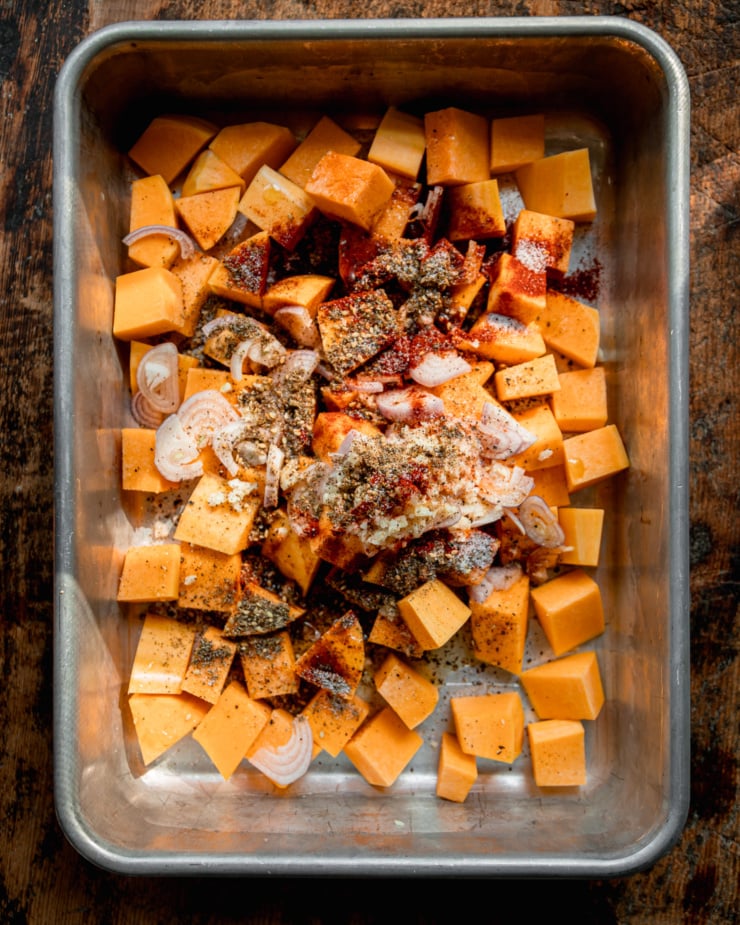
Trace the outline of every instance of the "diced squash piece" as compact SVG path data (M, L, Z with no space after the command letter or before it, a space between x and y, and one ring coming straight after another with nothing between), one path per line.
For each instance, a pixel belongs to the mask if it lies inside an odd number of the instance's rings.
M207 251L216 245L232 225L236 216L241 191L239 186L213 190L188 196L182 196L174 201L180 217L201 248Z
M531 704L540 720L549 719L592 720L596 719L604 703L604 694L597 656L594 650L572 654L529 669L523 672L520 679Z
M471 630L475 657L480 660L517 675L521 674L529 619L530 587L528 575L522 574L509 588L492 590L484 601L478 602L471 598L469 604L471 611Z
M440 747L437 774L436 795L440 798L455 802L461 803L465 801L478 775L476 757L463 752L455 735L449 732L443 732Z
M182 686L182 690L210 703L215 703L219 698L228 678L237 650L236 643L224 637L222 631L216 626L208 625L198 633L193 648L189 665Z
M502 252L498 258L492 278L487 301L487 311L497 314L510 315L527 325L533 321L537 321L546 307L547 291L546 283L547 279L545 270L538 271L531 269L507 252Z
M163 225L177 228L176 213L172 193L161 175L153 175L133 181L131 185L131 194L129 232L151 225ZM180 253L180 248L177 240L165 234L152 234L135 241L128 246L128 257L142 267L160 266L169 268Z
M555 466L533 470L525 473L534 480L534 486L531 493L540 497L551 507L564 507L570 504L570 497L566 482L564 466L562 464Z
M180 280L165 267L150 267L116 276L113 327L113 335L122 340L144 339L175 330L183 313L182 288Z
M269 707L249 697L243 685L238 680L232 680L225 688L193 733L193 739L199 743L224 779L229 779L237 769L245 754L269 721L271 711Z
M426 164L427 182L429 186L441 185L451 186L488 180L490 176L489 163L489 126L486 117L454 107L425 113L424 122L426 142Z
M503 238L506 232L506 225L500 198L498 183L494 178L451 187L447 194L447 204L450 215L447 236L450 241L459 241L477 239Z
M540 721L528 724L527 729L534 779L538 787L582 786L586 783L585 731L582 722L578 721L553 719Z
M238 651L249 695L254 699L264 699L297 693L298 689L298 681L294 671L295 659L289 631L284 630L273 634L251 637L239 643Z
M218 264L218 260L214 257L204 254L197 254L189 258L175 260L170 268L173 275L180 280L182 293L182 314L175 322L174 330L186 337L193 337L199 320L201 310L210 292L208 283L211 275Z
M529 361L546 353L546 346L538 327L533 324L525 324L517 319L509 316L492 312L486 312L473 323L464 345L480 356L504 364L517 364Z
M596 429L605 425L607 421L607 393L605 373L602 365L589 368L576 370L559 374L560 389L552 393L550 402L553 413L562 432L582 432Z
M380 610L376 617L368 638L371 643L384 646L399 652L407 657L418 658L423 654L424 649L414 637L406 623L399 614L394 617Z
M262 554L276 565L284 576L295 581L303 594L307 594L320 566L321 560L316 554L308 538L298 534L293 527L286 512L280 509L275 512L262 545Z
M564 455L566 476L568 487L571 492L588 487L629 468L629 459L618 428L612 424L568 438L564 441Z
M128 694L138 693L175 694L180 693L196 635L195 627L168 616L149 612L145 617L139 638L131 670L128 688Z
M195 729L209 711L208 703L186 694L143 694L135 693L128 700L143 761L147 766Z
M531 589L531 597L537 617L555 655L559 656L600 635L604 631L605 623L600 587L582 568L576 568Z
M439 694L437 687L430 680L391 652L374 674L374 682L377 691L410 729L415 728L432 714L438 702Z
M543 113L528 115L494 118L491 122L491 138L490 167L491 173L496 174L513 171L522 166L545 156L545 121Z
M327 152L332 151L351 156L355 156L359 153L361 146L359 142L328 116L322 116L305 137L279 168L279 172L300 187L304 188L319 161Z
M329 461L330 455L336 452L349 433L353 431L373 437L379 437L383 435L378 427L368 420L354 417L342 412L320 412L316 417L313 429L312 449L318 458L325 461Z
M319 274L303 274L284 277L271 285L264 295L262 302L262 308L268 313L274 315L278 309L288 306L300 306L307 309L311 317L315 317L319 304L326 300L335 284L335 278Z
M398 609L414 637L425 650L437 649L445 644L467 621L471 612L469 607L448 586L438 579L431 579L398 601Z
M429 389L436 395L442 399L446 414L453 417L457 417L467 420L479 420L485 404L493 400L490 392L484 387L484 383L489 379L493 372L493 364L484 360L472 365L471 370Z
M577 508L561 507L558 511L558 519L564 534L564 546L571 548L560 555L560 560L563 564L596 567L599 563L604 516L604 510L592 508Z
M180 543L162 543L164 544L134 546L130 547L125 554L117 597L117 601L134 603L176 600L178 596L180 565Z
M450 314L462 321L466 316L480 291L481 291L488 281L487 277L483 272L479 272L473 281L455 284L450 291Z
M450 704L457 737L461 750L467 754L511 764L516 760L522 750L524 730L524 713L520 695L515 691L506 691L495 694L474 695L451 697Z
M355 694L362 678L365 658L365 648L362 627L353 611L348 611L331 625L299 658L296 662L295 670L297 675L316 686L329 691L350 700Z
M517 184L527 209L579 222L591 222L595 217L597 212L593 187L588 148L580 148L541 158L517 169L515 174Z
M172 114L155 117L150 123L128 152L129 157L149 175L161 175L166 183L170 184L188 165L217 132L217 127L205 120L193 116Z
M417 178L425 151L426 141L423 120L391 106L386 111L376 131L367 156L370 162L377 164L390 173L413 180Z
M571 254L575 225L571 220L522 209L518 214L513 226L511 252L514 257L526 266L537 272L547 271L560 278L567 273Z
M269 166L263 165L254 176L238 204L239 211L286 249L292 251L302 238L317 215L315 202L302 188Z
M240 553L226 554L212 549L183 542L181 548L180 586L178 604L180 608L221 612L231 612L238 597L241 568L241 557Z
M199 480L181 514L175 532L175 539L207 547L226 554L235 554L246 548L253 523L261 502L255 490L257 486L244 482L237 485L214 474L205 473Z
M517 465L528 471L562 465L564 461L563 436L548 405L543 403L520 411L513 411L512 415L522 427L536 436L535 442L525 450L508 458L507 463L511 465Z
M159 493L176 488L177 484L164 478L154 464L156 432L154 429L136 427L122 429L121 434L122 468L122 489L129 491L136 491L152 493Z
M391 707L385 707L364 723L344 747L344 753L370 785L384 787L392 786L423 744L423 739L417 732L409 729Z
M265 588L253 581L248 581L236 606L223 628L224 636L236 638L273 633L286 627L305 613L303 609L283 601L276 593Z
M209 148L199 154L190 168L182 187L181 196L188 197L200 193L213 190L237 187L243 192L246 185L242 177L213 150Z
M262 308L262 299L267 287L270 267L271 247L271 239L268 231L260 231L235 246L224 259L215 266L208 280L208 285L211 292L224 298L257 308Z
M317 318L323 346L328 361L341 375L345 375L364 363L393 342L401 333L401 325L392 301L383 290L352 292L346 296L323 303L318 307Z
M554 359L551 355L547 354L500 370L495 374L494 380L497 396L503 402L526 398L538 397L555 393L560 389L560 383Z
M337 696L328 690L319 690L311 699L302 712L312 728L314 745L317 750L323 750L333 757L337 757L369 714L370 706L365 700L356 695L349 699Z
M574 361L583 367L592 367L596 364L600 340L600 318L598 310L555 290L548 289L546 297L546 306L535 320L539 324L543 338L548 347Z
M218 391L233 404L237 404L237 393L235 389L228 370L222 369L212 369L198 366L188 370L183 401L198 392L211 389Z
M276 170L294 149L297 143L295 136L287 127L261 121L224 126L209 144L209 148L231 167L248 185L263 164Z
M391 196L374 220L371 231L371 235L374 240L396 241L404 238L413 207L417 204L420 196L421 186L396 175L391 175L395 185Z
M335 152L328 152L320 159L305 187L306 191L323 213L333 219L349 222L367 231L371 229L374 221L394 192L395 184L381 167L360 158Z

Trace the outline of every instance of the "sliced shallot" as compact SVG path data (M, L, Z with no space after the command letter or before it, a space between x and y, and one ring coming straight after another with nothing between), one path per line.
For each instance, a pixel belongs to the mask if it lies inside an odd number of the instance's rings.
M506 459L529 448L536 441L536 436L521 425L508 411L498 404L493 402L485 402L481 414L481 419L477 423L477 429L481 443L483 454L494 459Z
M393 422L412 423L440 416L444 413L444 405L441 398L416 386L410 386L405 389L387 391L379 394L377 398L377 407L382 415Z
M183 231L177 228L160 224L151 224L136 229L123 238L123 244L128 246L143 238L153 235L166 235L176 241L180 248L181 256L186 259L192 257L196 253L197 248L191 237Z
M143 428L152 429L156 429L162 422L164 418L163 413L153 407L151 403L141 391L137 391L133 396L131 400L131 412L137 424Z
M199 450L194 439L188 434L177 414L170 414L156 430L155 445L155 465L158 470L166 479L176 482L199 477L203 474L203 465L198 458Z
M276 444L271 444L268 450L266 462L265 483L263 499L263 504L265 508L272 508L277 506L279 498L280 475L285 456L284 452Z
M469 586L468 591L470 600L479 603L483 603L493 591L504 591L511 587L523 574L521 566L516 562L501 566L492 566L479 584Z
M232 477L236 476L240 467L235 458L235 449L240 440L244 438L247 427L246 422L240 419L225 424L213 432L211 436L211 446L216 456Z
M533 494L524 500L519 507L518 515L525 532L528 537L541 546L551 549L564 545L565 536L556 515L542 498Z
M164 413L170 413L176 409L179 403L178 350L172 342L164 342L153 347L142 356L139 362L136 375L138 388L154 409Z
M239 420L239 413L229 401L218 391L214 389L206 389L193 394L181 405L177 413L184 429L194 441L199 450L210 443L213 433L221 429L227 424Z
M293 718L293 727L291 737L284 745L273 747L262 747L248 758L250 763L264 774L277 786L285 787L302 777L309 768L313 754L313 737L311 727L307 719L301 715Z
M430 351L417 363L409 368L409 375L415 382L430 388L444 383L471 370L470 364L461 356L455 352L451 351L438 352Z
M308 378L317 370L320 360L319 355L314 349L300 349L290 351L282 364L274 369L272 373L273 378L278 380L286 376L291 373L299 371Z
M302 347L311 348L317 347L320 342L320 333L315 320L304 306L284 306L275 311L274 318Z

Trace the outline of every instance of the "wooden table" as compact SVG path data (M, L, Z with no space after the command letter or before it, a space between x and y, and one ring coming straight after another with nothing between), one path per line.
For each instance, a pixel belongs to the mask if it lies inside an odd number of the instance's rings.
M91 0L15 0L0 12L1 140L3 235L0 251L0 405L1 581L0 744L0 919L5 922L58 923L287 922L385 922L394 917L386 889L350 883L129 880L91 867L68 845L55 820L52 795L51 725L52 575L52 369L51 126L53 85L60 65L77 42L99 26L126 19L351 18L359 8L354 0ZM738 907L738 761L737 482L738 432L735 371L737 367L738 194L740 175L737 88L740 71L737 4L682 0L647 3L467 0L369 1L362 8L369 17L392 16L625 14L654 29L676 49L686 68L692 92L691 474L692 708L693 781L690 814L680 843L650 870L618 882L553 882L537 887L551 910L559 906L573 921L636 923L730 922ZM508 921L513 908L526 909L530 889L520 882L457 884L431 883L410 886L411 920L428 923L448 918L450 905L483 921Z

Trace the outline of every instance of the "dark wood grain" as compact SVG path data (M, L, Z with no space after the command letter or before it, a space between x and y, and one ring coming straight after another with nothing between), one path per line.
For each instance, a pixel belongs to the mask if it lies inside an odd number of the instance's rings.
M354 17L358 8L354 0L182 0L176 3L153 0L1 0L0 5L0 206L3 234L0 250L0 618L2 629L0 659L0 921L11 923L206 923L244 921L259 923L386 922L394 917L386 890L345 881L327 886L311 882L212 882L129 880L93 868L68 845L55 820L52 795L52 528L53 508L52 379L51 132L53 86L61 62L84 35L106 23L128 19L315 18ZM692 801L686 828L677 846L650 870L616 882L554 882L538 886L551 909L560 907L575 921L606 923L723 923L737 920L740 848L738 841L738 516L737 324L739 144L737 90L740 79L737 2L713 0L646 2L482 2L478 0L371 0L362 7L366 16L532 15L613 14L630 17L654 29L676 49L686 69L692 92L692 162L691 397ZM422 924L446 920L451 896L475 919L497 923L528 904L531 887L515 882L467 884L461 889L432 882L409 886L413 910L406 918Z

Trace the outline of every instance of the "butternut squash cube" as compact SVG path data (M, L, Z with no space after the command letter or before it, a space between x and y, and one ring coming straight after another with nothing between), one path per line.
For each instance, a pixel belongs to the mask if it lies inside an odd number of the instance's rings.
M237 650L236 643L226 638L218 627L209 625L198 632L193 648L189 665L182 686L183 691L198 697L210 703L215 703L219 698L228 678Z
M588 487L627 469L629 465L629 459L618 428L612 424L571 437L564 441L565 470L568 487L571 492Z
M596 216L596 206L592 181L589 152L586 147L541 158L517 169L515 174L517 184L527 209L577 222L591 222Z
M583 569L578 568L551 579L545 583L531 589L531 597L537 617L555 655L559 656L598 636L604 631L605 623L600 587Z
M560 389L552 393L550 400L552 411L559 426L563 432L582 432L596 429L605 425L607 420L607 393L605 373L603 366L597 366L590 368L575 370L559 374Z
M208 282L218 263L217 258L204 254L196 254L189 258L177 258L170 267L172 274L180 280L182 292L182 310L181 315L176 321L174 330L186 337L193 337L200 317L201 310L210 292Z
M242 684L234 679L225 688L193 733L193 739L199 743L224 779L228 780L234 773L244 757L246 752L256 739L269 721L270 708L250 698Z
M604 509L594 509L561 507L558 511L558 519L564 534L564 547L571 547L568 552L563 552L560 556L561 564L596 567L599 563L604 514Z
M545 141L544 137L545 125L544 113L529 115L495 118L491 122L491 140L490 167L491 173L496 174L513 171L522 166L545 156Z
M429 186L441 185L451 186L488 180L490 176L489 163L489 126L486 117L454 107L426 113L424 117L424 125L426 141L426 162L427 182Z
M128 700L143 761L147 766L195 729L208 712L209 706L203 701L184 693L178 694L147 694L135 693Z
M367 640L375 645L381 645L399 652L407 657L418 658L423 654L424 649L414 637L406 623L399 614L394 617L393 615L380 611L376 617Z
M604 693L596 653L591 651L572 654L532 668L522 673L521 682L539 719L595 720L604 704Z
M417 178L425 151L426 141L423 120L411 114L403 112L392 106L386 111L376 131L367 156L370 162L377 164L390 173L413 180Z
M228 480L206 472L199 480L181 514L175 533L175 539L212 549L227 554L235 554L246 548L254 520L261 503L256 491L256 485L238 480Z
M241 568L241 557L240 553L226 554L212 549L183 542L181 548L180 586L178 602L179 608L224 612L231 611L238 597Z
M436 707L439 697L438 689L434 684L392 652L385 659L374 675L374 682L377 691L411 730L430 716Z
M393 181L380 166L359 158L335 152L327 152L319 161L305 187L306 192L324 214L331 218L352 223L367 231L371 229L374 221L393 194L395 186Z
M411 211L419 199L421 186L396 175L390 175L394 182L394 190L390 198L379 212L373 221L371 232L372 238L377 240L394 241L404 238L411 215Z
M304 610L281 599L275 592L263 587L254 581L247 581L240 598L225 624L223 630L224 635L228 637L240 638L258 635L266 635L282 629L304 614Z
M262 165L254 176L238 204L238 210L259 228L269 233L271 237L287 250L292 251L303 237L311 224L317 216L316 203L302 188L267 165Z
M506 225L500 198L497 179L487 179L471 183L461 184L450 188L447 195L447 203L450 214L447 236L450 241L458 241L474 239L503 238L506 232Z
M465 801L478 775L476 757L463 752L455 735L448 732L443 732L440 747L437 774L436 795L440 798L455 802L461 803Z
M172 114L155 117L127 153L131 159L149 175L161 175L166 183L170 184L188 165L217 132L217 127L208 121L193 116Z
M486 307L488 312L512 316L526 325L539 319L546 306L546 271L534 271L507 252L502 252L499 256L492 278Z
M438 579L431 579L398 601L398 609L414 637L425 650L437 649L444 645L464 624L470 616L471 610L448 586Z
M424 743L422 737L413 730L409 729L391 707L385 707L364 723L344 747L344 753L371 786L391 787Z
M534 779L538 787L582 786L586 783L585 731L581 721L551 719L528 724L527 729Z
M524 732L524 713L520 695L515 691L505 691L501 693L452 697L450 703L457 737L460 747L464 753L509 764L513 763L521 752Z
M564 507L570 504L570 496L567 486L564 467L561 463L560 465L528 471L526 474L535 480L531 494L540 496L551 507Z
M555 393L560 389L560 383L554 359L551 355L547 354L528 361L514 365L498 371L495 375L494 380L497 395L500 401L504 402L527 398L538 397Z
M304 595L307 593L318 571L321 561L314 551L309 539L296 533L286 512L278 508L271 522L262 545L262 554L276 565L284 576L295 581Z
M470 599L469 604L471 611L471 629L475 657L482 661L518 675L522 669L529 619L530 585L528 576L524 573L510 587L502 590L493 590L484 601L480 602Z
M228 400L236 406L237 402L237 393L234 387L228 370L222 369L212 369L198 366L188 370L183 401L199 391L211 389L218 391Z
M273 634L250 637L240 642L238 652L249 694L252 699L264 699L297 693L298 689L298 680L294 670L295 658L289 631L283 630Z
M492 395L484 386L494 371L494 365L486 360L481 360L471 365L470 370L443 383L430 389L433 393L442 399L446 414L453 417L458 417L468 420L480 420L484 405L492 400Z
M543 214L526 209L521 209L513 225L511 251L514 257L534 271L548 271L559 278L568 272L574 234L575 223L571 220Z
M140 693L175 694L180 693L196 635L195 627L168 616L148 613L145 618L137 644L129 681L128 694Z
M178 596L180 567L180 547L178 543L165 543L154 545L131 546L127 551L124 559L117 597L117 601L135 603L176 600Z
M241 191L238 185L223 189L217 189L178 198L175 203L178 214L190 232L202 249L207 251L216 245L232 225L236 216Z
M269 231L260 231L237 244L222 261L217 263L208 280L208 288L214 294L256 308L263 308L262 299L268 284L272 248Z
M213 150L209 148L199 154L190 168L182 187L181 195L185 197L208 191L236 187L243 191L246 185L242 177Z
M122 489L129 491L136 491L152 493L159 493L176 488L177 484L164 478L154 464L156 431L152 429L135 427L121 429L122 471Z
M297 675L307 681L323 689L327 689L339 696L350 700L355 695L364 671L365 649L362 627L353 611L349 611L331 625L297 660L295 670Z
M129 379L132 396L137 393L138 387L137 375L140 362L153 345L147 342L134 340L129 343ZM184 400L187 377L190 370L196 368L198 361L196 357L185 354L178 354L177 360L178 372L178 381L180 396L180 402Z
M209 143L209 148L231 167L242 179L248 185L263 164L276 170L281 165L298 144L295 137L288 127L260 121L224 126Z
M360 366L393 342L401 333L401 324L391 299L381 290L355 292L319 305L317 312L317 321L325 354L330 364L343 376Z
M183 313L182 288L180 280L165 267L149 267L117 276L115 283L113 330L114 336L125 341L144 339L175 330Z
M381 437L382 433L378 427L370 421L352 416L342 412L320 412L316 417L313 429L312 449L317 457L324 461L329 461L330 455L336 452L349 433L353 431L372 437Z
M133 181L131 185L131 194L129 231L131 232L149 225L163 225L177 228L176 212L172 193L161 175L153 175ZM177 240L165 234L153 234L135 241L128 246L128 255L131 260L142 267L160 266L169 268L180 253L180 248Z
M304 188L320 159L329 151L333 151L350 156L356 156L362 147L359 142L328 116L322 116L291 154L279 167L279 172L300 187Z
M546 346L539 329L535 324L526 324L513 317L492 312L485 312L474 322L464 343L466 347L482 357L509 365L523 363L544 355L546 351Z
M512 456L507 460L508 464L517 465L529 471L563 465L564 459L564 442L562 434L548 405L544 403L519 411L513 411L512 415L522 427L536 436L535 442L525 450Z
M313 319L316 315L318 305L326 300L335 284L335 278L319 274L301 274L285 277L272 284L265 293L262 302L262 308L268 313L274 315L279 308L290 306L300 306L307 309Z
M547 290L546 305L535 319L539 325L545 342L549 348L573 360L582 367L592 367L596 364L600 340L600 318L598 310L555 290Z
M356 695L349 699L338 696L325 689L317 692L302 711L302 715L307 719L312 729L315 749L323 750L333 757L337 757L369 714L370 706L366 701Z

